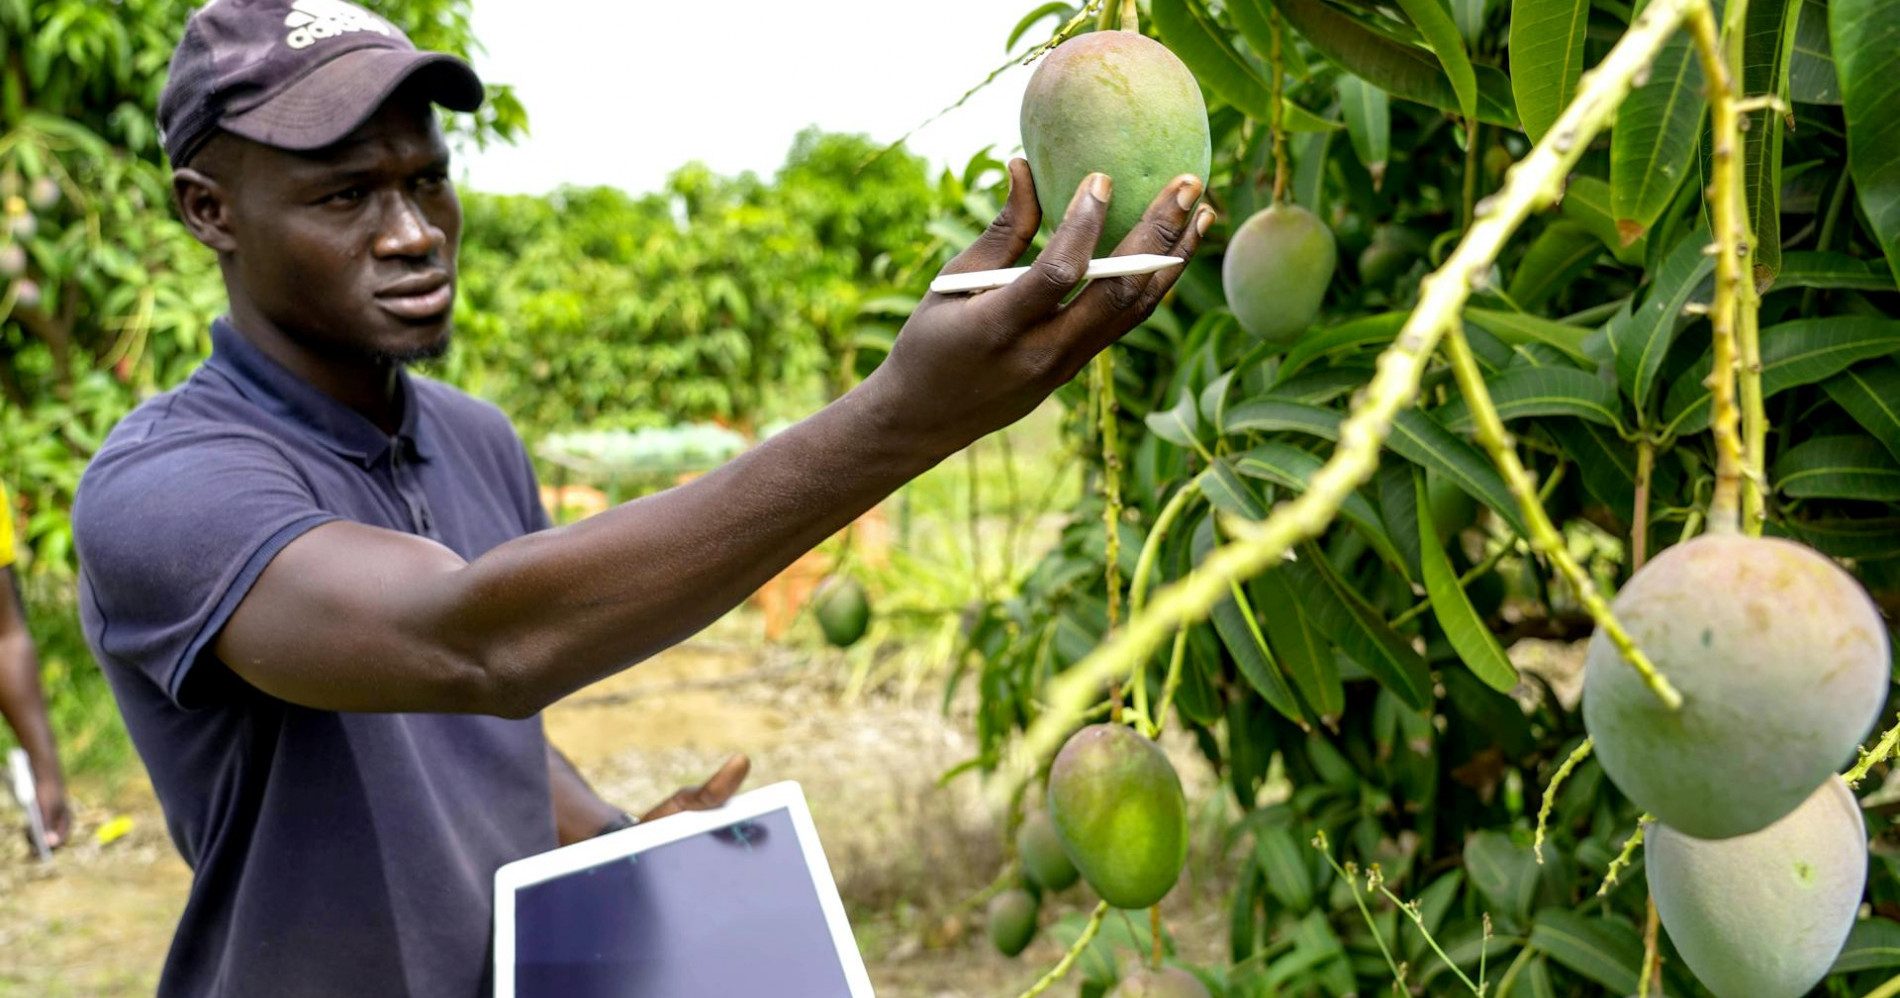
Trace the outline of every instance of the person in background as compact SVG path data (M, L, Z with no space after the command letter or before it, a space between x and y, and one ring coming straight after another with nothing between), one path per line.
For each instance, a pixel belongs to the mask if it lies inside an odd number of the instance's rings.
M12 569L16 559L12 508L4 487L0 485L0 715L4 717L30 760L39 807L50 847L62 846L70 833L71 816L56 745L40 683L36 649L27 627L24 603Z

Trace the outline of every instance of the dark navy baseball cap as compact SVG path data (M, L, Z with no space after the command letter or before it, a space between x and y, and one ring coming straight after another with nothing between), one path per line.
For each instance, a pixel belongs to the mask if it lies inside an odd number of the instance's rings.
M468 64L451 54L419 51L401 30L385 19L345 0L213 0L192 14L171 63L169 79L159 102L158 123L163 144L175 167L184 165L219 130L289 151L310 151L334 144L369 119L397 89L413 78L433 102L456 111L476 111L484 97L483 84Z

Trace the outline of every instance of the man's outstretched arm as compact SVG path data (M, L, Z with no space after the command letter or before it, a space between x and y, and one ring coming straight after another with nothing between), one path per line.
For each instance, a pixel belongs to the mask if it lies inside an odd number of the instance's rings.
M721 615L798 557L908 481L981 436L1016 421L1149 314L1181 271L1095 282L1067 304L1093 252L1107 207L1107 178L1090 178L1076 193L1063 223L1026 276L1008 287L971 297L929 296L905 326L888 360L861 385L820 412L692 483L627 504L575 524L522 537L469 562L425 538L346 522L317 526L278 553L224 627L214 647L220 659L251 684L286 701L330 710L472 712L526 717L560 697L685 639ZM1026 163L1012 161L1009 205L985 234L945 270L956 272L1011 266L1026 250L1041 220ZM1186 177L1169 185L1117 251L1192 255L1212 211L1189 217L1201 183Z
M38 798L50 845L59 846L70 832L71 818L54 737L41 687L35 646L26 626L22 602L10 567L0 568L0 713L15 733L31 764Z

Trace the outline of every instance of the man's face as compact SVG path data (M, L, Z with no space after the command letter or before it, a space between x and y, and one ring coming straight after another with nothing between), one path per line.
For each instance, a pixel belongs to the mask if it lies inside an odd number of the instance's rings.
M226 186L236 277L262 314L302 347L333 358L405 362L441 355L449 344L461 207L448 177L449 155L430 103L398 95L355 132L334 146L311 153L293 153L249 143L232 161Z

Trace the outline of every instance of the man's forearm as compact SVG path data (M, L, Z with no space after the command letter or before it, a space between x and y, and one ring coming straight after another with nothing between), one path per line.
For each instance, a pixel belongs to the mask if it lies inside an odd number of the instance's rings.
M882 421L881 383L868 382L827 409L698 480L559 529L524 537L497 548L456 574L451 599L438 619L440 633L480 659L508 713L526 713L688 637L727 611L801 555L942 458L945 443L916 442Z
M55 740L39 680L37 659L33 643L22 627L0 631L0 712L14 732L32 764L36 778L58 780L60 772Z

